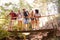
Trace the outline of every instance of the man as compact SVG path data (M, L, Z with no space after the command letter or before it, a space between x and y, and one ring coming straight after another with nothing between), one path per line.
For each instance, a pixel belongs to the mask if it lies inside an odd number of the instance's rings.
M14 10L11 10L11 11L7 17L10 16L11 20L10 21L9 29L7 30L12 30L13 27L12 27L14 23L14 22L17 18L17 14L12 11Z
M24 9L23 10L23 14L24 20L24 24L26 31L28 29L29 17L29 12Z

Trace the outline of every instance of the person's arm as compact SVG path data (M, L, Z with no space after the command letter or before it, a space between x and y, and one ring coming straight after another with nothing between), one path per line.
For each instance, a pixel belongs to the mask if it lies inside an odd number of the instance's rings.
M38 15L37 17L35 13L34 16L36 18L38 18Z
M15 14L17 15L16 18L18 18L19 14Z
M30 18L31 16L29 12L27 12L28 14L28 16L26 17Z
M22 11L22 18L24 18L24 13Z
M20 13L22 19L23 15L21 12L21 15Z

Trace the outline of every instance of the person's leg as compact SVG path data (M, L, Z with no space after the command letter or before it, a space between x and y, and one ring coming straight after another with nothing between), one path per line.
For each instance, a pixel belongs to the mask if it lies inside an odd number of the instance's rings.
M34 20L31 20L32 28L34 29L35 28L34 24Z
M36 20L36 25L35 29L38 30L39 30L39 23L38 22L40 21Z
M37 19L35 19L35 24L37 27Z
M8 30L13 30L14 20L11 20L9 26Z
M29 30L29 24L30 26L29 21L29 20L28 17L26 23L27 21L27 30Z
M27 30L27 24L24 24L24 30Z
M37 18L36 21L36 26L39 26L39 18Z
M38 31L39 27L39 18L35 19L35 24L36 26L35 27Z
M11 30L12 24L11 26L12 21L10 21L9 25L8 30Z
M29 18L26 18L26 29L29 30L29 24L30 26L29 22Z
M20 20L19 19L18 24L19 30L22 30L22 21Z
M27 18L24 18L24 29L25 31L27 26L26 19Z
M26 18L24 20L24 26L26 30L29 30L29 20L30 19Z
M39 17L37 21L37 24L38 28L40 23L39 22Z
M22 20L21 23L21 30L23 30L22 24Z
M18 28L20 25L20 20L18 20Z

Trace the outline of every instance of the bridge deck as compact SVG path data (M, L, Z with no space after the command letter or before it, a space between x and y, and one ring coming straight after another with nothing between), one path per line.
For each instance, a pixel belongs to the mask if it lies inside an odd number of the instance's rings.
M52 29L41 29L39 30L30 30L24 31L26 30L20 31L8 31L11 32L18 32L22 33L33 32L46 32L55 31Z

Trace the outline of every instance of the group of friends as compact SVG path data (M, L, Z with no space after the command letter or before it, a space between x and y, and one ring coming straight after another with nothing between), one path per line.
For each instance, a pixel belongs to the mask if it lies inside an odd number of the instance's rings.
M18 26L22 28L22 23L24 23L24 27L28 29L28 26L30 22L32 26L32 30L33 29L36 27L34 26L39 27L39 19L41 16L38 9L32 10L30 12L25 9L22 9L22 13L19 9L17 13L15 13L12 9L10 13L8 13L10 14L6 16L8 17L9 15L11 18L10 27L9 25L11 31L12 29L13 21L16 20L18 20Z

